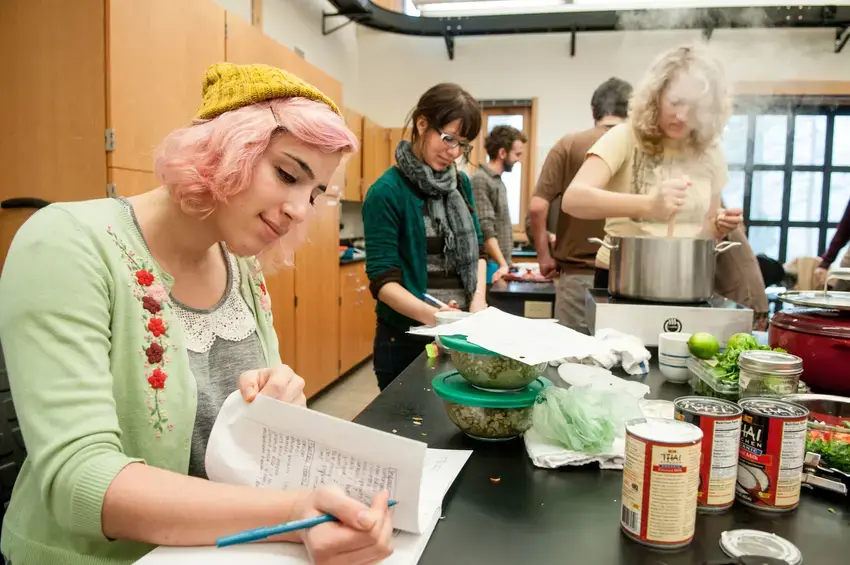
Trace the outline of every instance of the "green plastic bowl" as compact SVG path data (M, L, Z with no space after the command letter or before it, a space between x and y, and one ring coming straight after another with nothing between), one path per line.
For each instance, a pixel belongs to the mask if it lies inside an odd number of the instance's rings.
M441 336L440 340L443 347L448 350L453 363L459 374L475 387L486 390L511 391L523 389L531 383L545 371L547 363L542 363L535 365L529 365L483 348L468 342L465 336Z

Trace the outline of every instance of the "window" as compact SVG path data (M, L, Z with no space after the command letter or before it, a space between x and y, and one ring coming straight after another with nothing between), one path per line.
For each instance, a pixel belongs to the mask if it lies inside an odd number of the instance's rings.
M740 102L726 128L722 142L729 168L729 181L722 194L725 206L743 208L748 237L755 252L785 262L804 256L817 257L824 253L850 199L850 106L828 105L821 101L748 99Z

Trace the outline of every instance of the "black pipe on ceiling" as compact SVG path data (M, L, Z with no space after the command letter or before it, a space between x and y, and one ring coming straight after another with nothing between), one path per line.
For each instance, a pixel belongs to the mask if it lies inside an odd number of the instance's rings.
M407 35L445 37L484 35L606 31L635 29L650 30L673 29L703 29L708 37L714 29L729 28L835 28L842 34L850 25L850 6L792 6L676 9L664 8L651 10L563 12L451 17L416 17L385 9L368 0L330 0L339 12L325 15L325 19L342 16L372 29Z

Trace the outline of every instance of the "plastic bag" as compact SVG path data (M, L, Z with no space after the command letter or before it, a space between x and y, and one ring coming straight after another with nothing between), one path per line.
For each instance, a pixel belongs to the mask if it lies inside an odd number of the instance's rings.
M634 397L622 392L593 390L589 387L580 387L574 386L567 389L555 387L550 387L541 392L533 409L533 427L538 434L550 442L571 450L589 454L600 453L610 448L615 438L624 436L625 430L625 422L631 419L642 417L639 401Z

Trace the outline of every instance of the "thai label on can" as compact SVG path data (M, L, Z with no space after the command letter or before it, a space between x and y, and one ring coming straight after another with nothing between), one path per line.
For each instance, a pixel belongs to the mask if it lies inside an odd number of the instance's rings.
M743 409L734 403L720 399L695 396L677 398L674 402L675 418L694 425L702 430L701 457L697 502L698 510L705 512L718 512L730 508L734 502L739 452L740 433Z
M656 418L632 420L626 424L626 448L623 478L621 517L621 528L626 535L638 542L652 547L667 548L677 548L687 546L693 539L695 528L702 431L694 425L675 420Z
M784 512L795 509L799 503L803 471L809 409L787 401L769 398L748 398L738 401L743 410L736 490L737 499L743 504L767 511Z

